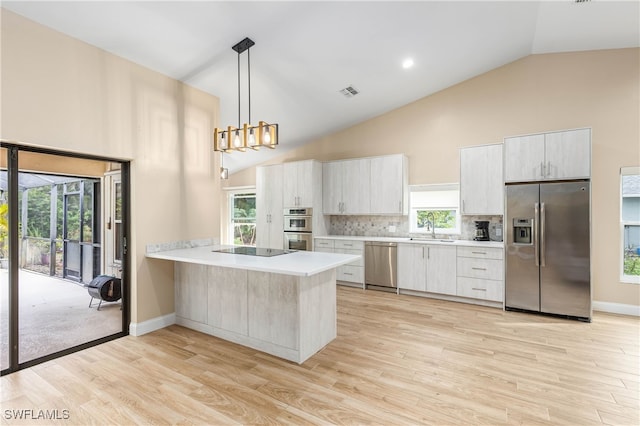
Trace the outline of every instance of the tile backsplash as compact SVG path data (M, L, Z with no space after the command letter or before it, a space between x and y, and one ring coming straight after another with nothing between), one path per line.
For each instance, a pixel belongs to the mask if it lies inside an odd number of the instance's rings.
M341 216L335 215L330 217L330 235L342 235L384 237L410 237L424 235L409 232L409 216ZM492 241L502 241L502 216L462 216L461 235L443 235L435 234L439 238L445 238L467 240L472 240L475 232L475 221L483 220L490 222L489 229L490 237ZM395 227L395 232L390 231Z

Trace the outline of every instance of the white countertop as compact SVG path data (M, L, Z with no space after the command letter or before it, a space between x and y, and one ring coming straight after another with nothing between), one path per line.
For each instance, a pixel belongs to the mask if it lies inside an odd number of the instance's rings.
M443 240L437 239L433 240L428 237L424 238L412 239L408 237L385 237L363 236L328 235L326 236L314 236L315 239L351 240L354 241L369 241L392 242L412 244L423 244L446 245L478 247L483 247L504 248L504 242L492 241L455 240Z
M205 246L193 248L162 251L153 253L147 253L146 257L156 259L168 260L180 262L216 266L255 271L275 273L298 276L310 276L358 260L361 256L355 255L304 251L298 251L271 257L266 257L214 252L212 251L222 248L227 248L233 246Z

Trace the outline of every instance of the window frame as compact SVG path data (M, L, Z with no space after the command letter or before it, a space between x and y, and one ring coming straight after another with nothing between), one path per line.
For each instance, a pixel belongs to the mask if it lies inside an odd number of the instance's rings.
M432 231L428 228L417 228L416 226L418 211L430 211L455 210L455 228L435 228L435 234L446 235L461 235L462 231L462 218L460 206L460 189L458 183L449 183L446 184L409 185L409 233L414 234L431 234ZM436 206L422 207L415 207L414 202L413 193L422 192L437 192L439 191L454 191L458 194L453 198L457 201L452 204L449 203Z
M620 202L619 209L620 235L619 250L620 255L619 259L620 283L640 284L640 275L628 275L624 273L625 251L626 251L625 244L625 226L640 226L640 219L636 221L625 220L623 216L623 203L624 199L623 188L623 176L636 175L640 175L640 166L634 167L623 167L620 169L619 188L619 198Z
M234 199L237 195L244 194L253 194L254 198L257 195L255 186L243 186L239 187L225 188L226 194L226 209L224 209L224 217L221 222L224 228L221 234L222 238L222 244L235 245L234 238L234 228L235 224L234 217ZM254 222L255 224L255 233L259 232L257 225L257 214Z

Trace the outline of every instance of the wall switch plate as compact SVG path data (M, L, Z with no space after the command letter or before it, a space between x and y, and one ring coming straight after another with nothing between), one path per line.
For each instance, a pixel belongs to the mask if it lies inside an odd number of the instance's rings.
M394 225L392 225L388 227L388 231L391 233L395 233L396 231L396 226Z

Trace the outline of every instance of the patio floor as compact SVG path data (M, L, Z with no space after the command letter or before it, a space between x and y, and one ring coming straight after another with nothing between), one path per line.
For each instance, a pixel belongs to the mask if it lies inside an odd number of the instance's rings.
M76 283L20 269L19 278L19 362L24 362L96 339L120 332L122 325L120 302L112 303L103 302L99 312L96 308L99 301L94 300L93 306L89 308L90 297L85 287ZM8 368L8 271L0 268L0 347L1 351L0 362L1 369Z

